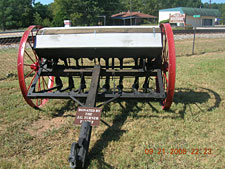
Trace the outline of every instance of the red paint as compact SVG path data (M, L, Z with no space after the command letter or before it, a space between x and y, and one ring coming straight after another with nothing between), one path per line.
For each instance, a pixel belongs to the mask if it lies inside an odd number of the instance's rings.
M39 67L38 59L35 52L33 50L32 58L29 58L32 56L28 56L29 59L34 63L27 67L31 68L30 69L30 73L31 71L35 71L34 75L32 78L31 82L28 84L26 84L25 78L29 77L28 76L24 74L24 66L26 66L26 63L24 63L24 58L28 50L32 51L31 47L30 46L27 42L30 34L31 32L32 37L32 41L34 41L33 29L34 31L35 29L37 33L40 28L42 28L40 26L32 25L25 31L22 37L20 42L18 54L17 67L19 83L22 94L25 100L31 107L35 108L39 108L45 104L48 100L49 99L41 99L40 102L41 100L40 104L36 101L38 101L37 98L35 103L35 99L32 100L27 97L27 94L32 82L37 74ZM54 77L50 77L50 81L46 83L48 83L48 88L52 88L54 84ZM41 85L42 84L38 84L39 88ZM43 87L44 89L44 85L42 85ZM37 81L40 82L40 80Z
M167 24L162 24L160 25L162 33L162 37L164 35L167 40L166 42L168 46L168 61L165 61L163 64L162 72L168 72L167 75L166 80L167 78L167 85L166 92L167 96L165 100L163 102L163 106L161 107L165 110L168 110L171 106L173 100L175 87L176 69L176 62L175 47L172 28L169 23L165 23Z

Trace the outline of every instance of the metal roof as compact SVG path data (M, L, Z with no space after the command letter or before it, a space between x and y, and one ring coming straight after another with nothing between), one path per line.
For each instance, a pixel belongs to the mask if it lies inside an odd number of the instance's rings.
M220 17L221 15L221 14L218 9L214 9L202 8L196 8L182 7L179 7L175 8L163 9L159 10L160 12L173 11L178 11L182 14L185 14L189 16L197 15L204 16L209 16Z
M113 19L123 19L138 18L156 18L158 17L154 16L151 15L138 12L133 12L127 11L129 12L123 12L115 14L110 17Z

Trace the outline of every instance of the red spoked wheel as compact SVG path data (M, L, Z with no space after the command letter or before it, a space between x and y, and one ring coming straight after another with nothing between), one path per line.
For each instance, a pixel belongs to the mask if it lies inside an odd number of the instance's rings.
M162 24L160 25L161 29L162 39L162 43L163 47L162 52L162 68L163 86L166 93L166 97L162 104L163 104L162 107L164 110L168 110L170 107L173 101L175 87L176 67L176 63L175 46L174 42L173 33L172 29L169 23L165 23L167 24Z
M18 56L17 68L18 74L19 83L22 94L25 100L31 107L35 108L39 108L45 104L48 100L49 99L29 99L27 96L28 91L30 88L34 80L37 75L40 65L40 62L38 57L34 49L35 39L36 34L39 30L42 27L38 26L30 26L24 33L21 39L19 47ZM37 82L35 90L38 92L39 91L48 89L53 87L54 83L54 77L52 76L48 77L40 76Z

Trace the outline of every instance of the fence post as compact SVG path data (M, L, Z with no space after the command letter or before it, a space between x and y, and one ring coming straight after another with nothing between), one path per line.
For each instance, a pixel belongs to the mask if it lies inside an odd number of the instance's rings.
M194 35L193 42L192 55L194 54L195 42L195 37L196 31L196 27L194 27Z

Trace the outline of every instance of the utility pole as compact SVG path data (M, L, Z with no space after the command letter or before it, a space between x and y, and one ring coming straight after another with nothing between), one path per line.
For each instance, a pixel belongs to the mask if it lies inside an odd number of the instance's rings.
M130 25L132 25L131 10L132 10L132 0L130 0Z
M210 7L211 9L211 0L209 1Z

